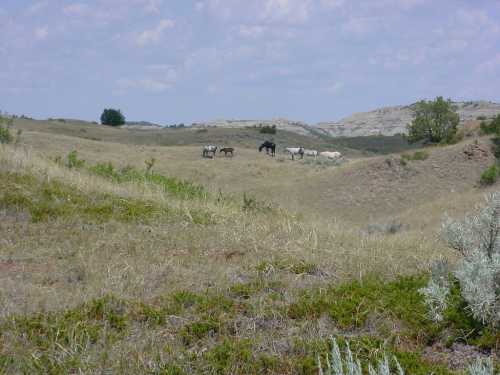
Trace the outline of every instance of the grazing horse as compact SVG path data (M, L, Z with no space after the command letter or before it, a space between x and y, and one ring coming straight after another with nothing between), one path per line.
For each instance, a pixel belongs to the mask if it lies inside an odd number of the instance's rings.
M313 156L315 159L318 155L318 151L316 150L311 150L305 149L304 151L304 155L307 156Z
M211 158L215 158L216 152L218 147L213 145L205 145L203 148L202 156L205 158L210 157L209 154L212 154Z
M289 147L284 150L292 155L292 160L294 160L295 155L300 155L301 159L303 158L304 154L304 148L302 147L297 147L293 148Z
M222 148L221 148L219 152L224 152L226 157L229 153L232 158L234 154L234 148L230 147L224 147Z
M266 154L270 154L268 153L271 152L271 156L274 157L276 152L276 144L272 142L268 141L265 141L259 148L259 152L261 152L265 147L266 151Z

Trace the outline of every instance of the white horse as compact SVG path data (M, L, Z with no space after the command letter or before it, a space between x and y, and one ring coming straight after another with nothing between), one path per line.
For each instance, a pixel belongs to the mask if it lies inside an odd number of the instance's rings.
M341 153L336 151L323 151L325 152L321 152L320 155L326 157L326 158L335 160L339 159L343 157Z
M318 151L316 150L311 150L305 149L304 151L304 155L307 156L311 156L315 158L318 156Z
M302 147L297 147L293 148L289 147L284 150L292 155L292 160L294 160L294 156L296 155L300 155L302 160L304 153L304 148Z
M212 154L211 158L215 158L216 152L218 147L214 145L204 145L202 155L204 158L209 157L209 154Z

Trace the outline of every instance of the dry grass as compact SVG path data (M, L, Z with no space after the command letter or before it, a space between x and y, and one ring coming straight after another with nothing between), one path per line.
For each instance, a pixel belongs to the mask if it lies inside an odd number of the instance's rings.
M147 200L189 210L202 208L211 212L217 219L214 225L196 225L188 221L169 224L141 224L112 222L100 224L87 223L77 217L69 219L54 219L47 223L30 223L24 213L4 209L2 221L2 237L0 259L3 269L3 315L28 309L35 311L42 306L48 309L74 305L91 298L109 293L126 298L149 299L174 290L202 290L211 286L224 288L238 281L252 280L258 273L258 265L267 262L283 261L293 264L302 262L317 265L318 273L299 276L285 270L276 270L278 280L294 289L335 280L341 280L373 273L382 273L388 277L425 268L433 259L448 252L430 236L425 241L420 234L405 232L387 238L361 235L359 228L348 228L338 222L305 222L283 211L268 213L249 213L242 210L238 202L220 204L211 199L184 201L167 196L148 185L116 184L82 171L69 170L33 152L4 148L0 155L2 170L17 173L34 175L39 179L61 181L88 195L104 192L121 197ZM23 283L16 282L22 269Z
M241 149L235 158L201 159L198 147L159 147L124 145L27 131L23 135L24 147L0 147L0 173L33 176L37 181L60 182L87 198L104 192L114 197L165 205L188 213L170 221L95 221L77 215L33 223L25 209L0 205L0 322L13 316L75 308L88 301L110 295L125 300L157 305L167 296L183 291L205 295L221 295L236 302L231 314L222 319L225 331L187 344L185 336L194 334L189 325L206 318L206 314L192 311L169 312L167 323L159 328L137 325L125 337L110 344L91 345L84 351L86 363L96 367L96 372L110 368L122 373L155 372L154 361L180 361L185 372L218 373L253 373L248 369L230 366L218 371L207 365L208 356L228 339L243 353L249 341L253 357L263 354L280 358L279 365L268 373L300 373L311 362L295 363L324 348L317 341L340 329L332 318L317 316L309 322L288 318L286 310L303 292L322 290L349 280L364 280L374 275L389 281L401 275L413 275L425 271L433 260L444 256L454 262L455 256L437 237L438 225L444 212L459 215L480 201L484 191L474 187L477 167L488 159L468 160L462 158L462 145L432 150L428 160L412 162L408 168L388 164L384 158L358 159L336 167L318 167L310 164L269 158L252 150ZM109 161L119 166L132 165L143 170L144 160L155 157L155 170L162 174L184 178L205 185L210 192L206 198L185 200L164 192L150 183L118 183L93 175L85 169L70 170L52 161L53 157L65 155L72 150L89 163ZM364 230L369 222L388 222L393 220L403 223L403 230L395 234L366 235ZM242 192L249 192L260 200L277 203L282 209L243 210ZM26 348L17 339L5 340L0 340L0 370L3 352L20 356ZM189 219L189 213L202 209L214 218L213 222L199 224ZM374 326L399 325L392 319L366 323ZM241 364L246 361L233 358L231 363ZM99 356L100 351L106 351L107 360ZM226 199L217 199L220 190ZM371 332L367 325L362 332ZM453 163L446 169L443 163Z

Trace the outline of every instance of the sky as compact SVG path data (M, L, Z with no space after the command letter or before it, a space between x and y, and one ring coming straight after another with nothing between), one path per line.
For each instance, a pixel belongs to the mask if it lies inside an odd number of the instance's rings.
M187 123L220 119L260 119L283 118L311 123L336 120L354 113L386 106L410 104L418 100L442 96L456 100L483 100L500 101L500 0L170 0L34 0L0 0L0 111L39 118L58 117L98 120L103 108L119 108L130 121L144 120L162 124Z

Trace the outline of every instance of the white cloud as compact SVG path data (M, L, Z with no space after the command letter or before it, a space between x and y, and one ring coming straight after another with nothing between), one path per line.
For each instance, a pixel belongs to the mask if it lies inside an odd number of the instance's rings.
M114 91L119 94L124 94L133 90L138 90L145 91L151 93L162 93L171 89L174 87L175 82L166 79L156 78L143 78L141 79L120 79L116 81L117 90Z
M71 16L75 15L76 16L80 16L84 15L88 13L89 9L88 5L83 3L73 3L63 8L63 13L66 15Z
M27 12L30 14L35 14L41 11L48 6L48 1L39 1L37 2L36 2L29 7Z
M309 18L312 4L312 0L265 0L264 5L263 3L262 19L269 21L276 21L278 22L283 21L291 23L305 23Z
M367 0L364 4L365 7L372 8L383 8L398 9L409 10L413 8L419 6L427 4L425 3L430 3L430 0Z
M332 94L338 94L344 87L344 83L342 82L336 82L326 88L326 91Z
M201 1L200 1L195 4L195 10L199 12L203 11L205 8L205 3L204 3Z
M42 27L35 29L34 34L36 39L39 40L44 40L48 37L49 33L48 28L49 27L45 26L43 27Z
M345 0L320 0L321 5L327 8L339 8L343 7L346 2Z
M377 19L372 17L354 17L345 22L342 26L342 31L347 34L363 35L372 32L377 26Z
M241 25L239 28L239 34L242 36L252 38L257 38L261 36L265 33L266 29L266 28L260 25L255 25L249 26L245 25Z
M168 19L163 19L159 22L158 26L153 29L149 29L142 32L138 34L135 38L136 43L141 46L148 45L146 44L156 43L160 41L165 31L174 27L176 23L172 20Z
M157 14L160 12L160 8L163 2L162 0L148 0L145 5L145 9L146 13L150 13Z
M500 73L500 53L498 53L492 58L479 65L476 69L478 73L496 73L496 72Z

